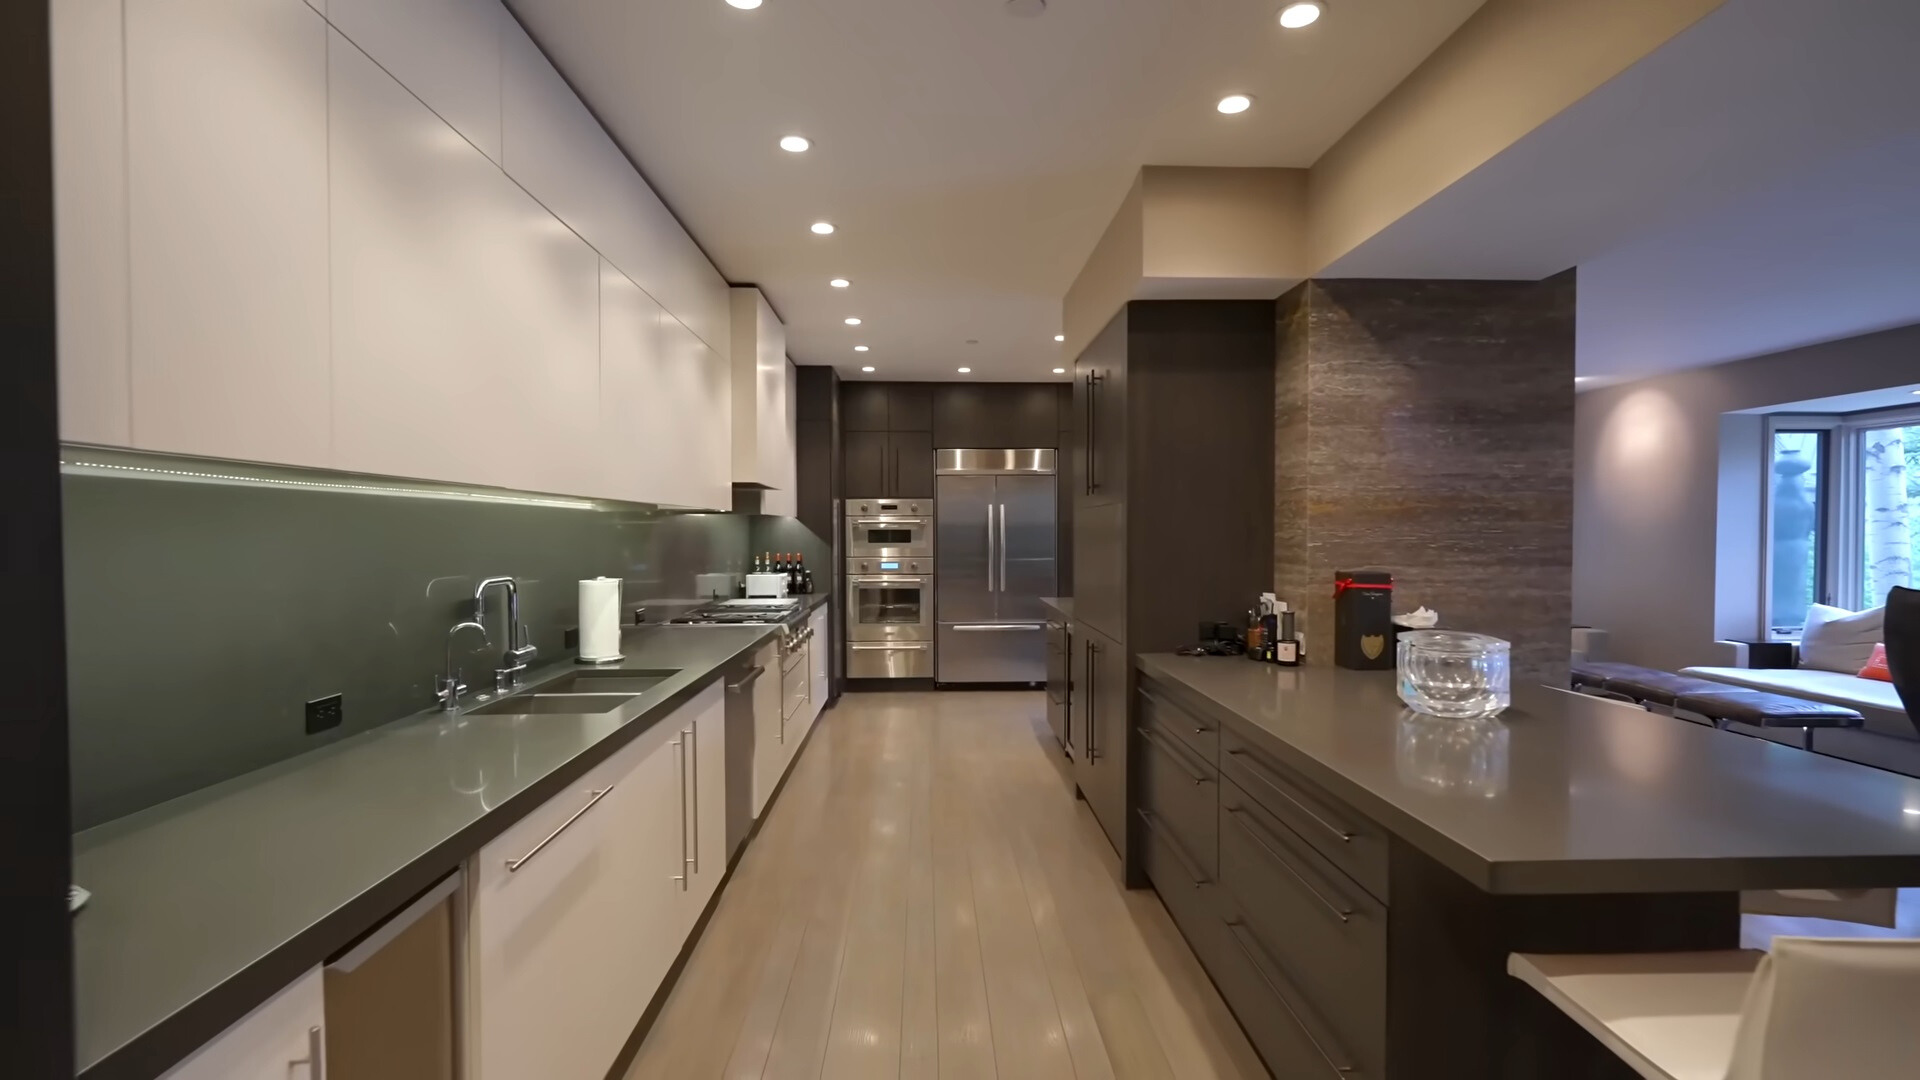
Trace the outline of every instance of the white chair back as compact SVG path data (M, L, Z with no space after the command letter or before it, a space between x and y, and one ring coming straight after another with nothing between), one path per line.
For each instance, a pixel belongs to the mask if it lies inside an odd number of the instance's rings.
M1756 970L1744 1003L1726 1080L1909 1080L1920 1075L1920 939L1835 939L1778 937Z

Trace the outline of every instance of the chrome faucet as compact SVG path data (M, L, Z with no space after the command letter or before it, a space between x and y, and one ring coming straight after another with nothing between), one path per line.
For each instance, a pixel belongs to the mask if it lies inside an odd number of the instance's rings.
M446 712L457 711L461 695L467 690L462 671L456 667L453 658L453 641L462 630L471 629L479 631L484 640L491 641L483 624L476 621L463 621L451 627L446 635L446 653L444 674L436 678L436 698Z
M502 576L485 579L479 584L474 595L474 621L485 623L485 596L488 589L497 585L505 586L507 594L507 647L502 657L501 666L495 669L495 691L500 694L519 686L521 675L528 667L538 650L527 640L525 628L520 619L517 583L514 578Z

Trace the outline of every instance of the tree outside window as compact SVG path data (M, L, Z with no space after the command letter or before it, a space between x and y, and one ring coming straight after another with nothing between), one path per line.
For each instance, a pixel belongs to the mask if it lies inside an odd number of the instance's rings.
M1920 504L1920 425L1869 428L1861 432L1861 466L1864 550L1861 599L1870 607L1883 603L1889 590L1895 586L1912 587L1914 564L1920 560L1920 532L1911 520L1915 506Z

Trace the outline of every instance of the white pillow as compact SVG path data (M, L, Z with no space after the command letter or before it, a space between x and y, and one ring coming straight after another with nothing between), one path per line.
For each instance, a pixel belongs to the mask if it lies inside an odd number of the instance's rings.
M1809 607L1800 645L1800 667L1857 675L1870 659L1874 646L1883 640L1884 606L1858 613L1851 613L1839 608L1816 604Z

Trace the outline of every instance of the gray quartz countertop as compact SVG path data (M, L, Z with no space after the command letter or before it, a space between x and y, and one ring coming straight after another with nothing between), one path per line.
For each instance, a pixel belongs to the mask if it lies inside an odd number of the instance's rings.
M1146 654L1138 668L1179 703L1203 709L1386 829L1490 893L1710 892L1748 889L1920 886L1920 780L1652 713L1636 707L1543 687L1516 687L1513 707L1492 722L1461 724L1413 714L1397 698L1393 672L1359 672L1333 668L1286 668L1239 659Z
M591 717L419 714L76 835L73 875L93 896L74 921L78 1063L86 1078L153 1077L385 918L517 820L697 693L775 633L772 626L691 626L630 629L620 667L678 672L614 712ZM532 672L528 687L578 669L564 661Z
M1042 597L1040 601L1042 605L1065 619L1069 620L1073 619L1073 607L1074 603L1072 597Z

